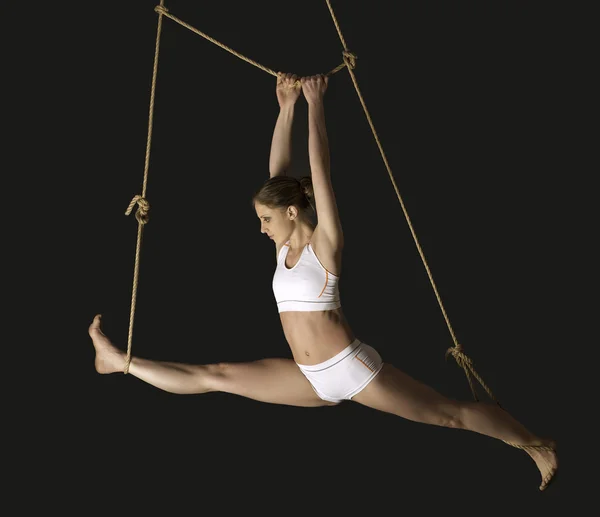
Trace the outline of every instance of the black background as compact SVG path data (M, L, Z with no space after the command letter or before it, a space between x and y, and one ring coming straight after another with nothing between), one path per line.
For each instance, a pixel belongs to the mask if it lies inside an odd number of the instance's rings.
M14 143L24 196L9 195L15 204L31 202L15 239L21 252L9 255L29 273L14 297L25 364L42 369L49 379L40 386L33 381L20 390L29 401L19 411L34 422L20 433L37 455L20 479L49 490L43 501L48 508L76 508L81 514L104 505L117 511L147 503L170 514L197 513L355 514L388 512L419 515L448 510L489 515L580 512L585 478L570 449L585 442L573 428L588 415L577 406L594 379L580 374L598 338L581 330L592 312L583 299L593 280L585 247L594 243L593 231L576 236L588 220L575 214L594 207L584 200L594 168L583 162L583 151L593 142L574 117L589 117L581 108L589 70L575 63L587 43L584 12L565 12L549 3L332 2L348 48L358 56L356 77L411 221L458 340L502 405L536 434L555 438L564 451L557 481L543 494L538 493L539 473L525 453L485 436L410 422L351 403L312 409L269 405L223 393L183 397L163 392L128 375L98 376L87 328L95 313L102 313L104 330L122 350L127 347L137 221L123 212L142 187L157 17L152 1L115 4L42 6L9 42L27 58L10 57L15 69L10 86L29 100L18 103L7 97ZM274 78L165 17L161 41L147 197L151 208L143 239L132 354L154 359L199 363L292 357L282 332L271 287L274 266L273 243L263 234L249 199L267 177L270 142L278 112ZM333 182L346 240L340 289L344 311L355 333L391 363L453 398L473 399L464 373L445 352L453 343L400 204L347 70L331 77L325 103ZM167 5L171 13L231 48L273 70L308 75L327 72L342 62L342 47L325 2L172 2ZM294 176L308 174L306 102L298 99L294 129ZM45 335L31 346L27 338L37 331Z

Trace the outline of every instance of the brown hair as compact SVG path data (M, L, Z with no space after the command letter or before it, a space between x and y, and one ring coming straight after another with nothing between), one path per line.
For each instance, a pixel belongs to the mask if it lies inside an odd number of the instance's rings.
M254 195L252 199L252 205L257 202L271 208L277 208L285 210L289 206L294 205L302 212L310 208L317 213L314 204L314 195L311 176L307 176L297 179L291 176L279 175L268 179Z

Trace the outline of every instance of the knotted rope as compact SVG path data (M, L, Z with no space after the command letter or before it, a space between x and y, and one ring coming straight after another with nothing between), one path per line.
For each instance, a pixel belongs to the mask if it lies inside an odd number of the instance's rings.
M164 6L162 0L160 5L155 7L155 11L161 15L170 19L191 31L203 37L209 41L239 58L276 77L278 76L277 72L243 55L192 26L173 15ZM342 63L324 75L330 76L336 73L347 65ZM299 84L298 80L295 84Z
M278 73L242 55L181 20L169 13L162 0L155 10L159 14L156 40L150 101L148 131L145 160L142 194L134 196L125 213L129 216L134 206L138 206L135 216L138 222L138 227L130 319L126 362L124 373L128 373L131 360L131 354L134 318L137 295L140 256L143 228L148 222L150 205L146 198L146 194L153 124L153 119L159 51L163 17L167 17L247 62L276 77ZM394 188L427 273L453 341L455 346L446 350L446 358L450 353L464 370L475 400L477 396L471 379L471 375L481 384L490 397L500 405L484 382L474 369L472 360L464 354L453 330L421 247L394 179L387 159L362 95L353 71L356 66L357 56L349 51L329 0L326 1L344 50L342 54L343 63L324 75L331 76L345 67L349 73L379 149L389 176ZM542 445L522 445L504 440L508 445L525 450L554 450L553 447Z
M485 384L473 368L472 362L462 351L462 347L458 342L434 281L430 270L401 196L391 171L389 164L360 90L354 73L355 63L354 55L350 53L344 39L338 22L330 2L330 0L326 0L328 6L335 26L344 50L344 60L371 129L379 149L386 168L396 193L406 219L420 256L422 260L439 305L454 343L454 349L450 352L464 370L475 400L478 400L470 375L471 373L480 383L493 400L497 402L491 391Z
M478 400L472 381L471 375L480 383L491 398L498 403L489 388L475 371L471 359L464 354L454 332L437 288L396 183L381 143L361 92L354 71L358 57L349 50L330 2L326 0L332 19L343 47L342 57L343 63L324 75L331 76L343 68L347 69L353 83L378 147L419 253L451 336L454 346L446 352L446 358L450 353L464 371L474 398ZM136 196L130 205L127 214L131 211L132 206L137 202L139 207L136 217L139 223L138 232L138 244L136 248L136 258L130 324L126 371L127 372L130 359L131 342L136 295L139 254L143 226L147 223L149 205L145 197L152 128L152 123L160 38L163 17L167 17L179 24L245 61L276 77L278 73L246 57L171 14L164 5L164 0L154 9L159 14L151 94L148 139L146 151L146 161L144 175L144 186L141 196Z
M149 213L150 205L146 198L151 145L152 137L156 82L158 67L159 52L162 29L162 14L159 13L157 31L151 88L148 129L142 191L142 195L135 195L124 214L129 216L135 204L139 205L135 215L138 225L134 270L134 275L132 293L126 362L124 369L124 374L128 373L131 360L131 354L133 333L133 329L137 296L139 269L143 229L149 218ZM161 0L159 7L163 7L164 0Z

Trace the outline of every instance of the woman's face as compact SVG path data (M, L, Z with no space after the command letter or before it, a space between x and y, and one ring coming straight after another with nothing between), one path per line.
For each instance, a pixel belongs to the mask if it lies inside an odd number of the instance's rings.
M261 223L261 233L267 234L273 241L278 242L287 239L293 228L292 220L287 216L285 211L275 208L268 207L259 203L255 203L255 209Z

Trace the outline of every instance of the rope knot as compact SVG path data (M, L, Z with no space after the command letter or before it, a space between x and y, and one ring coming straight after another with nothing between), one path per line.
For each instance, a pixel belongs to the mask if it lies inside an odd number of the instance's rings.
M149 220L149 215L150 205L148 201L140 195L136 195L132 200L129 205L124 215L130 215L131 211L136 204L138 205L138 209L136 212L135 216L139 223L143 225L147 224Z
M357 57L356 55L348 51L344 51L343 54L343 60L347 67L351 69L353 69L356 67L356 63Z
M165 7L161 5L157 5L154 10L158 13L163 15L168 13L168 9Z
M457 343L454 347L450 347L446 352L445 357L447 360L448 355L452 355L455 359L460 364L461 361L466 364L471 364L471 360L463 353L463 349L461 345Z

